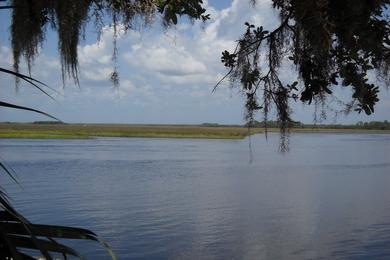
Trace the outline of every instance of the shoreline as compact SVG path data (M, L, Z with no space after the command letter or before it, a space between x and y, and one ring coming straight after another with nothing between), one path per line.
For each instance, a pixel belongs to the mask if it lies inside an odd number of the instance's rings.
M264 133L265 128L251 128L249 132L247 127L231 126L218 126L214 127L206 126L184 125L104 125L58 124L0 124L0 139L56 139L65 140L74 139L78 140L87 139L92 139L100 137L114 137L137 138L166 138L183 139L187 138L192 139L213 139L242 140L250 135ZM324 133L347 134L390 134L390 130L382 130L330 128L291 128L290 133ZM279 132L279 128L269 128L266 130L270 133Z

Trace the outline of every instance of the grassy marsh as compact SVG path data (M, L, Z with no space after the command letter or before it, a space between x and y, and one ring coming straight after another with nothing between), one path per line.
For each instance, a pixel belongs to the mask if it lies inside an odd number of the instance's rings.
M212 127L180 125L130 125L82 124L67 124L63 125L49 124L0 124L0 138L15 138L38 139L87 139L97 137L136 137L159 138L191 138L214 139L242 139L249 135L248 129L243 127ZM261 133L262 129L251 129L251 133Z
M249 133L247 128L235 126L223 126L213 127L189 125L129 125L97 124L48 124L2 123L0 126L0 138L33 139L88 139L98 137L134 137L157 138L187 138L210 139L242 139L250 134L263 133L265 129L259 128L252 128ZM294 128L290 131L300 133L373 133L371 134L381 133L390 134L389 130L341 129L315 128ZM278 128L269 128L267 132L279 132Z

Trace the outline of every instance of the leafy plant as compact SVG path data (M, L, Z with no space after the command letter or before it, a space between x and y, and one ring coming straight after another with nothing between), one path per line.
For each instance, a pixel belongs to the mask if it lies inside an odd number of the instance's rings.
M65 259L69 256L73 256L82 259L83 257L74 249L58 242L54 239L71 239L92 240L98 242L105 247L112 259L116 259L115 255L108 244L91 231L85 229L72 227L34 224L29 221L12 207L5 193L0 190L0 259L14 259L18 260L31 259L36 259L24 252L26 249L38 251L44 257L48 260L53 259L51 253L61 253ZM31 77L2 68L0 68L0 72L7 73L27 82L32 86L51 98L53 98L42 88L48 86L41 82ZM31 108L8 103L0 100L0 107L25 110L38 113L59 121L56 117L42 111ZM10 169L2 162L0 162L0 168L17 183L19 183Z

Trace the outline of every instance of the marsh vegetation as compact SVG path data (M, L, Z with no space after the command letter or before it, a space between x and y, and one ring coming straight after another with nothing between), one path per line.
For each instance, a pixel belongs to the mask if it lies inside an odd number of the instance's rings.
M152 138L180 138L203 139L243 139L247 136L266 132L264 128L258 128L254 127L249 129L245 127L235 126L213 126L191 125L136 125L114 124L16 124L9 123L5 124L0 124L0 138L45 139L89 139L99 137L127 137L131 138L135 137ZM350 128L346 127L331 128L310 126L312 127L291 128L290 132L310 133L390 133L390 130L368 129ZM274 127L266 129L269 132L278 132L279 128Z

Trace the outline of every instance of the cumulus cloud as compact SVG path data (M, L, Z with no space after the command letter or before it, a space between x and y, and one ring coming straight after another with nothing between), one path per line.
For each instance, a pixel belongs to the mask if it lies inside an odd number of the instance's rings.
M226 49L233 50L236 41L244 29L243 25L246 20L270 25L277 22L276 18L272 16L270 0L260 0L255 8L247 1L234 0L228 8L221 10L216 9L205 1L206 8L211 15L211 20L204 24L198 21L193 24L185 22L171 29L165 30L157 26L143 32L135 31L124 32L123 26L118 27L118 37L117 42L119 50L118 61L120 76L123 86L127 86L124 82L132 81L134 88L147 85L152 86L152 91L159 92L161 87L174 86L181 88L199 88L206 93L210 93L210 88L225 72L220 60L220 53ZM79 45L78 51L80 70L80 80L82 88L90 88L109 85L109 78L114 66L112 58L113 46L113 27L104 27L100 39L89 44ZM37 59L40 68L45 68L38 73L44 79L50 80L50 75L60 72L60 65L57 57L46 57ZM9 51L1 48L0 53L2 60L10 61Z
M278 26L279 20L271 6L271 0L258 0L255 7L251 5L249 0L234 0L223 9L219 10L206 1L204 1L211 20L204 23L196 20L193 24L185 20L172 28L165 29L157 24L143 31L128 31L124 34L124 28L119 25L117 42L120 85L119 89L114 89L109 81L114 65L112 58L113 48L113 27L105 27L99 40L94 40L95 35L87 35L89 39L87 44L81 44L78 48L80 71L80 90L71 82L62 90L59 59L44 49L36 62L37 69L33 69L33 75L52 86L57 87L65 92L64 102L74 109L85 110L84 117L74 121L88 121L87 114L92 118L105 115L110 111L120 111L124 115L115 115L116 119L126 122L144 117L149 122L161 122L168 117L173 123L175 115L180 120L185 117L186 121L179 122L193 122L191 118L205 118L200 120L233 123L242 122L242 100L237 90L222 86L216 93L211 94L212 88L223 76L227 72L220 61L221 52L225 50L233 51L236 41L245 30L244 23L248 22L258 25L263 25L266 29L271 30ZM9 48L2 46L0 50L0 65L7 67L12 66L12 56ZM283 68L283 79L288 80L294 76L291 68ZM50 111L57 111L66 121L67 115L50 105ZM111 117L98 120L110 122ZM192 111L194 107L204 107L197 111ZM49 102L41 101L43 106ZM56 50L56 45L50 47ZM310 113L306 118L312 118ZM77 119L78 114L72 116ZM31 98L26 95L26 100Z
M195 57L187 50L183 47L175 48L176 47L156 46L141 48L133 48L133 51L125 53L126 60L130 66L138 67L153 73L157 72L158 73L167 76L175 76L201 74L207 71L206 65L204 64Z
M222 10L217 10L211 6L206 1L206 8L211 15L212 19L205 24L200 22L179 24L176 28L170 29L162 33L154 30L145 33L142 37L130 39L129 42L131 46L128 50L124 52L125 67L129 69L129 75L134 74L142 74L145 80L158 88L160 84L175 86L181 88L192 88L201 86L201 91L210 95L210 89L223 75L226 71L220 62L220 56L222 51L226 49L233 50L237 40L243 31L245 21L262 22L274 27L277 22L277 18L273 16L271 5L270 1L259 1L255 8L248 2L244 1L234 0L230 7ZM263 20L260 17L265 16Z
M226 72L220 61L221 52L226 49L231 50L235 47L236 41L243 31L245 21L262 21L259 17L267 15L266 21L270 23L269 14L270 8L269 1L259 1L259 8L255 9L250 5L248 1L234 0L229 7L219 11L205 1L206 8L213 19L205 23L197 21L193 24L185 21L173 28L165 29L157 25L144 31L129 31L123 34L123 28L119 26L119 36L117 40L117 44L119 51L118 59L119 75L121 84L119 89L112 89L109 80L114 65L112 60L113 44L113 27L105 27L99 40L80 45L78 49L80 70L81 91L75 91L70 81L64 91L66 95L65 102L79 105L90 104L87 100L92 100L97 106L105 100L123 104L124 100L132 105L165 107L170 112L174 107L181 107L183 114L186 108L190 114L190 104L205 106L205 112L208 106L222 118L228 118L223 115L223 108L215 109L215 106L236 107L238 117L228 120L241 121L241 109L240 98L235 95L231 99L231 91L223 88L211 96L212 87ZM60 65L57 57L48 57L44 49L37 62L42 69L38 72L40 79L54 86L62 87L60 76ZM205 120L213 113L206 113ZM10 60L9 55L5 58L1 60ZM86 35L92 38L94 35ZM116 100L119 96L120 101Z

